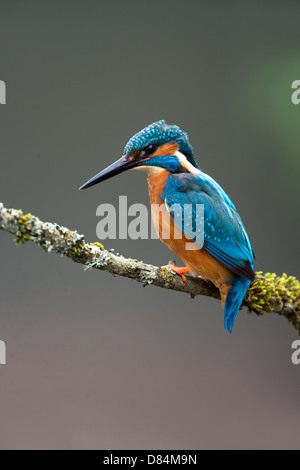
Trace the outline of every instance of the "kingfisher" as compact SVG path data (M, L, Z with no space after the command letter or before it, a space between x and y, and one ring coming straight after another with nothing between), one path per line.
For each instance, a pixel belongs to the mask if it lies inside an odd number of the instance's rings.
M131 138L126 145L121 158L93 177L78 189L82 190L130 169L143 170L147 173L152 216L154 225L159 237L184 263L184 268L171 265L166 266L182 276L182 282L186 282L185 272L200 277L207 281L211 281L219 290L224 312L224 328L231 332L246 292L254 278L254 256L248 236L241 219L232 201L217 182L207 174L202 172L194 156L193 148L189 142L188 135L176 125L168 125L163 119L146 127ZM197 215L196 208L198 204L204 207L203 215L200 221L203 237L195 237L196 219ZM193 209L187 211L183 210L187 206ZM169 236L163 236L165 231L169 231ZM186 248L192 243L193 247Z

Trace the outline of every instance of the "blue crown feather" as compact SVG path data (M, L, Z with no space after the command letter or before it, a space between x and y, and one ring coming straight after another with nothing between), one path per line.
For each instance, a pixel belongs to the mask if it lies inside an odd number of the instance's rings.
M188 140L188 135L175 125L168 125L163 119L146 127L131 138L125 146L123 154L127 156L131 155L134 151L139 151L146 147L150 144L154 144L159 146L169 142L174 142L178 143L180 152L184 154L188 160L194 167L199 168L198 164L194 157L193 149Z

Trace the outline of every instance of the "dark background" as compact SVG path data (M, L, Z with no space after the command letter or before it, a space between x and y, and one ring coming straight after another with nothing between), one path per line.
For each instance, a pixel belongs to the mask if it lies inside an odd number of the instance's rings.
M298 1L134 1L0 1L0 79L7 83L7 104L0 107L1 198L6 207L20 208L45 220L60 223L85 234L88 241L96 241L96 208L101 202L117 204L119 195L128 195L129 201L149 204L145 174L131 171L81 193L77 187L120 156L128 138L151 122L163 119L187 131L201 169L214 177L231 197L243 219L256 254L256 269L299 276L299 136L300 106L291 104L292 82L300 78L300 5ZM300 368L291 363L291 342L297 338L294 328L284 319L274 314L258 317L241 310L232 334L224 332L221 302L200 296L192 301L187 296L153 287L143 289L138 283L93 270L85 271L82 266L53 254L46 254L32 243L16 248L11 235L1 232L1 258L0 337L7 345L7 365L0 366L0 445L1 449L30 448L102 449L299 448ZM105 240L106 247L159 266L167 263L174 255L158 240Z

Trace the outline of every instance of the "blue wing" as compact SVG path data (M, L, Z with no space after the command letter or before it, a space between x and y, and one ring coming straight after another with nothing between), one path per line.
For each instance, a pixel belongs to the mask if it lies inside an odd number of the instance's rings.
M162 198L168 208L171 217L177 227L184 232L187 237L195 240L196 221L196 204L204 204L204 243L203 248L225 265L234 273L250 280L254 280L253 263L253 253L249 239L240 217L237 212L235 207L227 195L219 185L209 176L201 172L198 174L174 174L168 178ZM184 208L184 204L190 204L191 210L185 213ZM178 204L183 210L173 210L172 206L176 208Z

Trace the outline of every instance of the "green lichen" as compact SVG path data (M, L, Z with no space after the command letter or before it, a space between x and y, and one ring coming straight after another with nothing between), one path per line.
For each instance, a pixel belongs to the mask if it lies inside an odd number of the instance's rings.
M270 312L277 309L278 310L285 305L293 305L297 315L299 314L299 323L300 321L300 282L294 277L283 273L282 277L272 273L267 273L257 272L255 281L248 290L247 297L247 304L250 311L254 311L258 314L263 314L263 312Z
M20 217L19 216L18 223L21 224L26 225L31 219L32 218L32 214L30 213L26 213L28 214L23 215L22 211L19 210L18 212Z
M14 241L16 245L22 245L31 240L31 238L28 234L24 233L25 234L18 235L14 237L13 241Z
M72 252L72 253L78 257L79 257L83 254L87 247L87 245L83 242L79 243L77 245L73 247Z
M17 214L18 214L17 225L17 232L15 238L14 236L14 241L16 245L21 245L32 239L28 232L29 232L32 227L32 224L30 223L32 218L32 214L28 213L24 215L22 211L18 209Z
M94 242L89 244L92 246L97 246L100 250L104 250L104 246L100 243L98 242Z
M165 287L170 288L173 284L174 280L173 278L174 274L165 267L160 267L157 271L157 275L163 279L163 284L164 282Z

